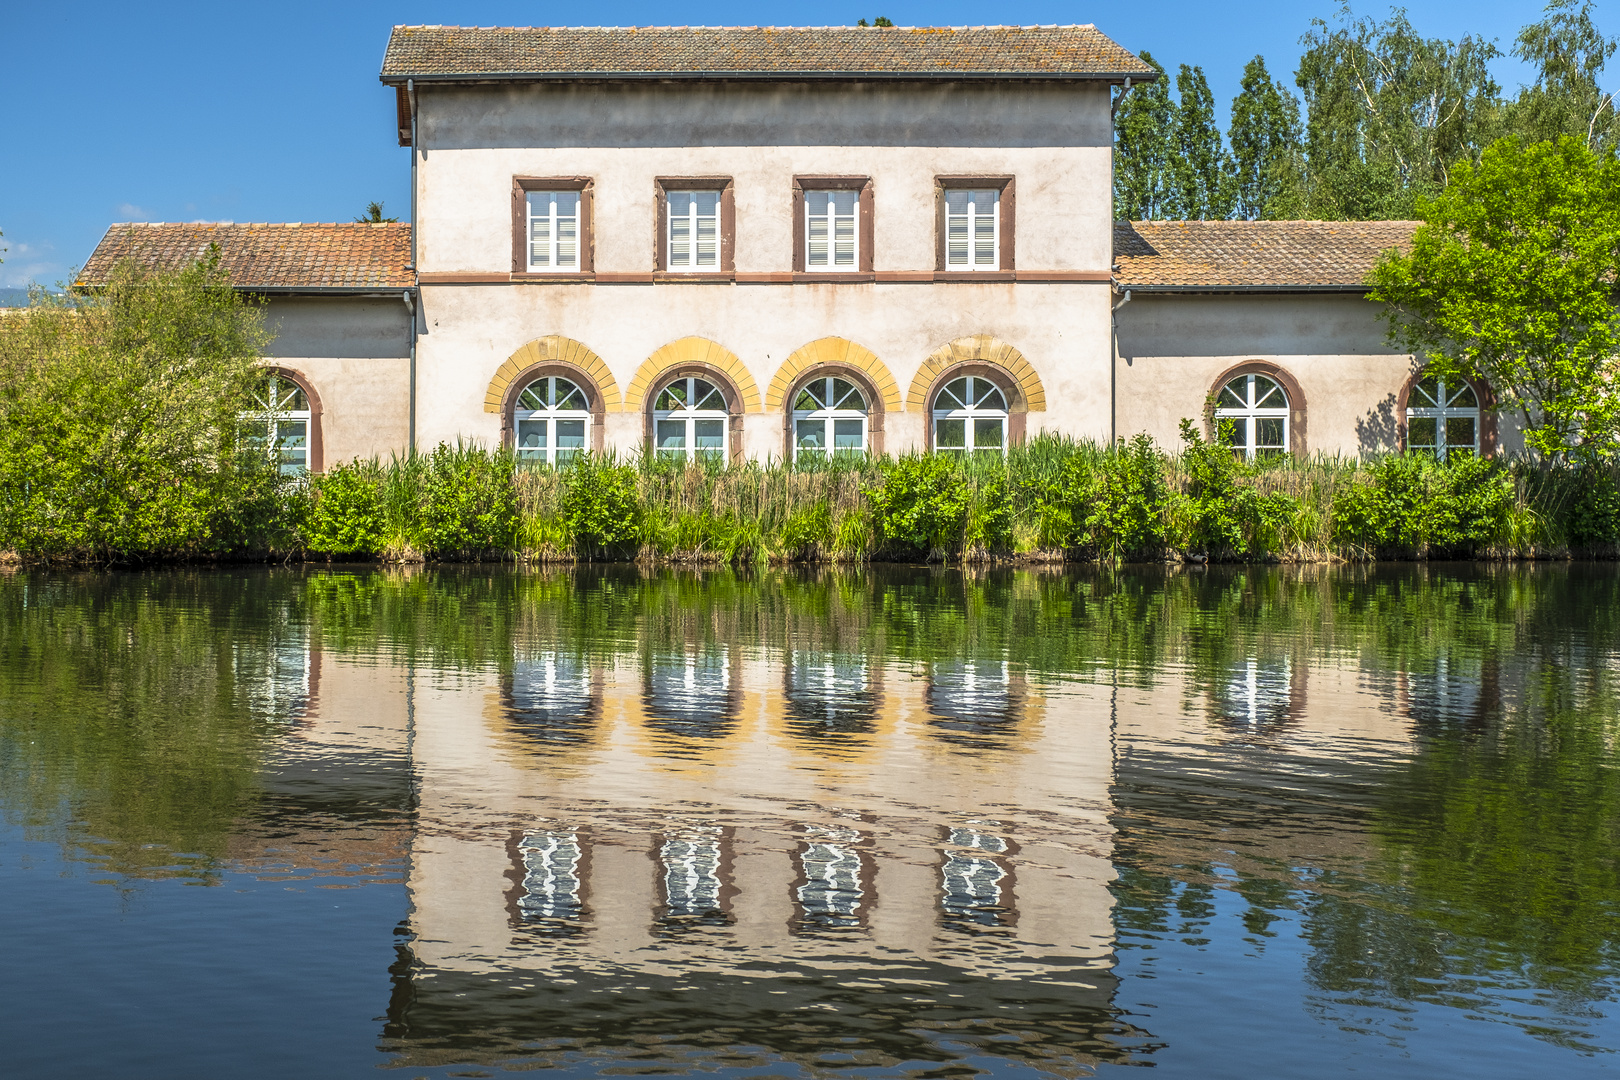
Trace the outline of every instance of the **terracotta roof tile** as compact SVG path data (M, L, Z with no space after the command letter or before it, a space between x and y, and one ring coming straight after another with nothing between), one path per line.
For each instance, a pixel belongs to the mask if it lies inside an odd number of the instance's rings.
M1116 277L1122 288L1349 288L1363 285L1382 252L1395 248L1407 250L1419 221L1324 222L1318 221L1153 221L1115 223Z
M408 77L471 78L552 78L576 76L866 76L928 77L1131 76L1141 81L1157 77L1154 69L1090 25L1040 26L900 27L496 27L394 26L380 74L384 82L401 82Z
M106 281L114 265L127 257L153 269L179 269L205 254L211 243L220 247L221 265L238 288L407 288L413 284L410 262L410 225L402 223L365 224L359 223L134 223L111 225L79 275L78 284L92 286Z

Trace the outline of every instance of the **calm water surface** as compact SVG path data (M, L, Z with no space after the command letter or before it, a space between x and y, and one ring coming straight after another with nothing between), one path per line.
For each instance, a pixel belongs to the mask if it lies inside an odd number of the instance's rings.
M1581 1076L1615 1069L1620 881L1620 572L1610 566L1509 567L1065 572L910 570L792 573L236 570L88 576L0 575L0 1073L10 1076L487 1076L540 1067L575 1075L1078 1077L1152 1066L1168 1077Z

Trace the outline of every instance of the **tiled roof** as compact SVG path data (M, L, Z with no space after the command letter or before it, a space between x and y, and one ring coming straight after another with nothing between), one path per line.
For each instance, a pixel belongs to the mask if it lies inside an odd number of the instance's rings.
M416 78L679 77L865 76L962 78L967 77L1156 77L1156 70L1089 25L1045 26L892 27L493 27L394 26L380 76L388 84Z
M410 225L402 223L242 223L137 223L111 225L80 273L77 284L92 286L106 281L115 263L127 258L153 269L178 269L204 255L210 244L218 244L222 268L238 288L296 289L301 288L406 288L414 284L410 269Z
M1393 248L1408 250L1418 221L1323 222L1319 221L1155 221L1115 223L1115 273L1121 287L1148 290L1160 288L1223 289L1355 288L1363 285L1380 255Z

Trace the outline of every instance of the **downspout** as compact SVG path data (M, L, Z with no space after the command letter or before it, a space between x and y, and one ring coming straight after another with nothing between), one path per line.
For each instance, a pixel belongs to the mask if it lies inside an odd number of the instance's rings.
M1110 404L1111 424L1110 447L1118 444L1117 428L1117 366L1119 353L1118 342L1118 312L1131 298L1131 291L1126 289L1121 299L1111 305L1111 350L1110 373Z
M1110 447L1117 445L1117 411L1118 309L1130 301L1130 291L1126 290L1121 300L1111 304L1110 321ZM1132 77L1127 76L1123 82L1121 94L1110 103L1110 181L1109 185L1110 205L1110 267L1116 273L1118 269L1115 259L1117 253L1114 249L1114 159L1116 136L1114 124L1118 108L1133 85Z
M409 341L409 389L408 456L415 456L417 444L416 434L417 420L417 355L418 317L412 294L419 293L419 273L417 267L417 173L418 139L417 106L414 79L406 81L411 124L410 268L413 280L412 289L406 293L406 302L411 318Z

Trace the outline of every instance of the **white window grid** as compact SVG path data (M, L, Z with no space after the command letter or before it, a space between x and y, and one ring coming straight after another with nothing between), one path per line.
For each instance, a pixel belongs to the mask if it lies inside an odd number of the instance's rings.
M307 472L309 465L309 444L312 413L307 395L295 382L279 374L270 373L254 389L250 408L240 414L246 445L259 448L278 462L280 472L285 475L295 475Z
M853 189L807 190L804 195L805 229L805 269L810 272L853 272L859 269L859 192Z
M528 271L575 271L579 269L580 193L576 191L532 191L527 194L528 220Z
M1277 381L1261 374L1244 374L1229 380L1219 393L1214 414L1218 436L1223 422L1230 422L1233 449L1247 460L1255 460L1258 456L1285 453L1291 450L1290 406L1286 393Z
M729 414L723 394L711 381L697 377L683 377L666 385L655 400L653 417L655 456L662 459L708 460L725 461L729 431Z
M1000 269L1000 222L999 217L1000 191L996 189L948 188L944 191L946 243L946 269L950 271L992 271Z
M591 421L587 397L578 385L564 377L546 376L529 383L519 394L514 408L513 425L515 452L519 460L559 466L586 452Z
M835 376L814 378L803 385L795 395L793 412L794 460L865 456L867 443L868 404L859 388L849 381Z
M671 190L666 195L667 232L666 239L666 270L681 272L715 271L720 268L720 235L719 224L722 193L718 190Z
M1479 454L1481 412L1476 392L1466 380L1447 380L1431 376L1419 380L1412 388L1406 412L1407 449L1432 453L1438 460L1446 460L1451 452Z
M978 376L966 376L951 381L937 393L932 411L935 453L965 455L977 453L1006 454L1008 410L1005 395L991 380Z

